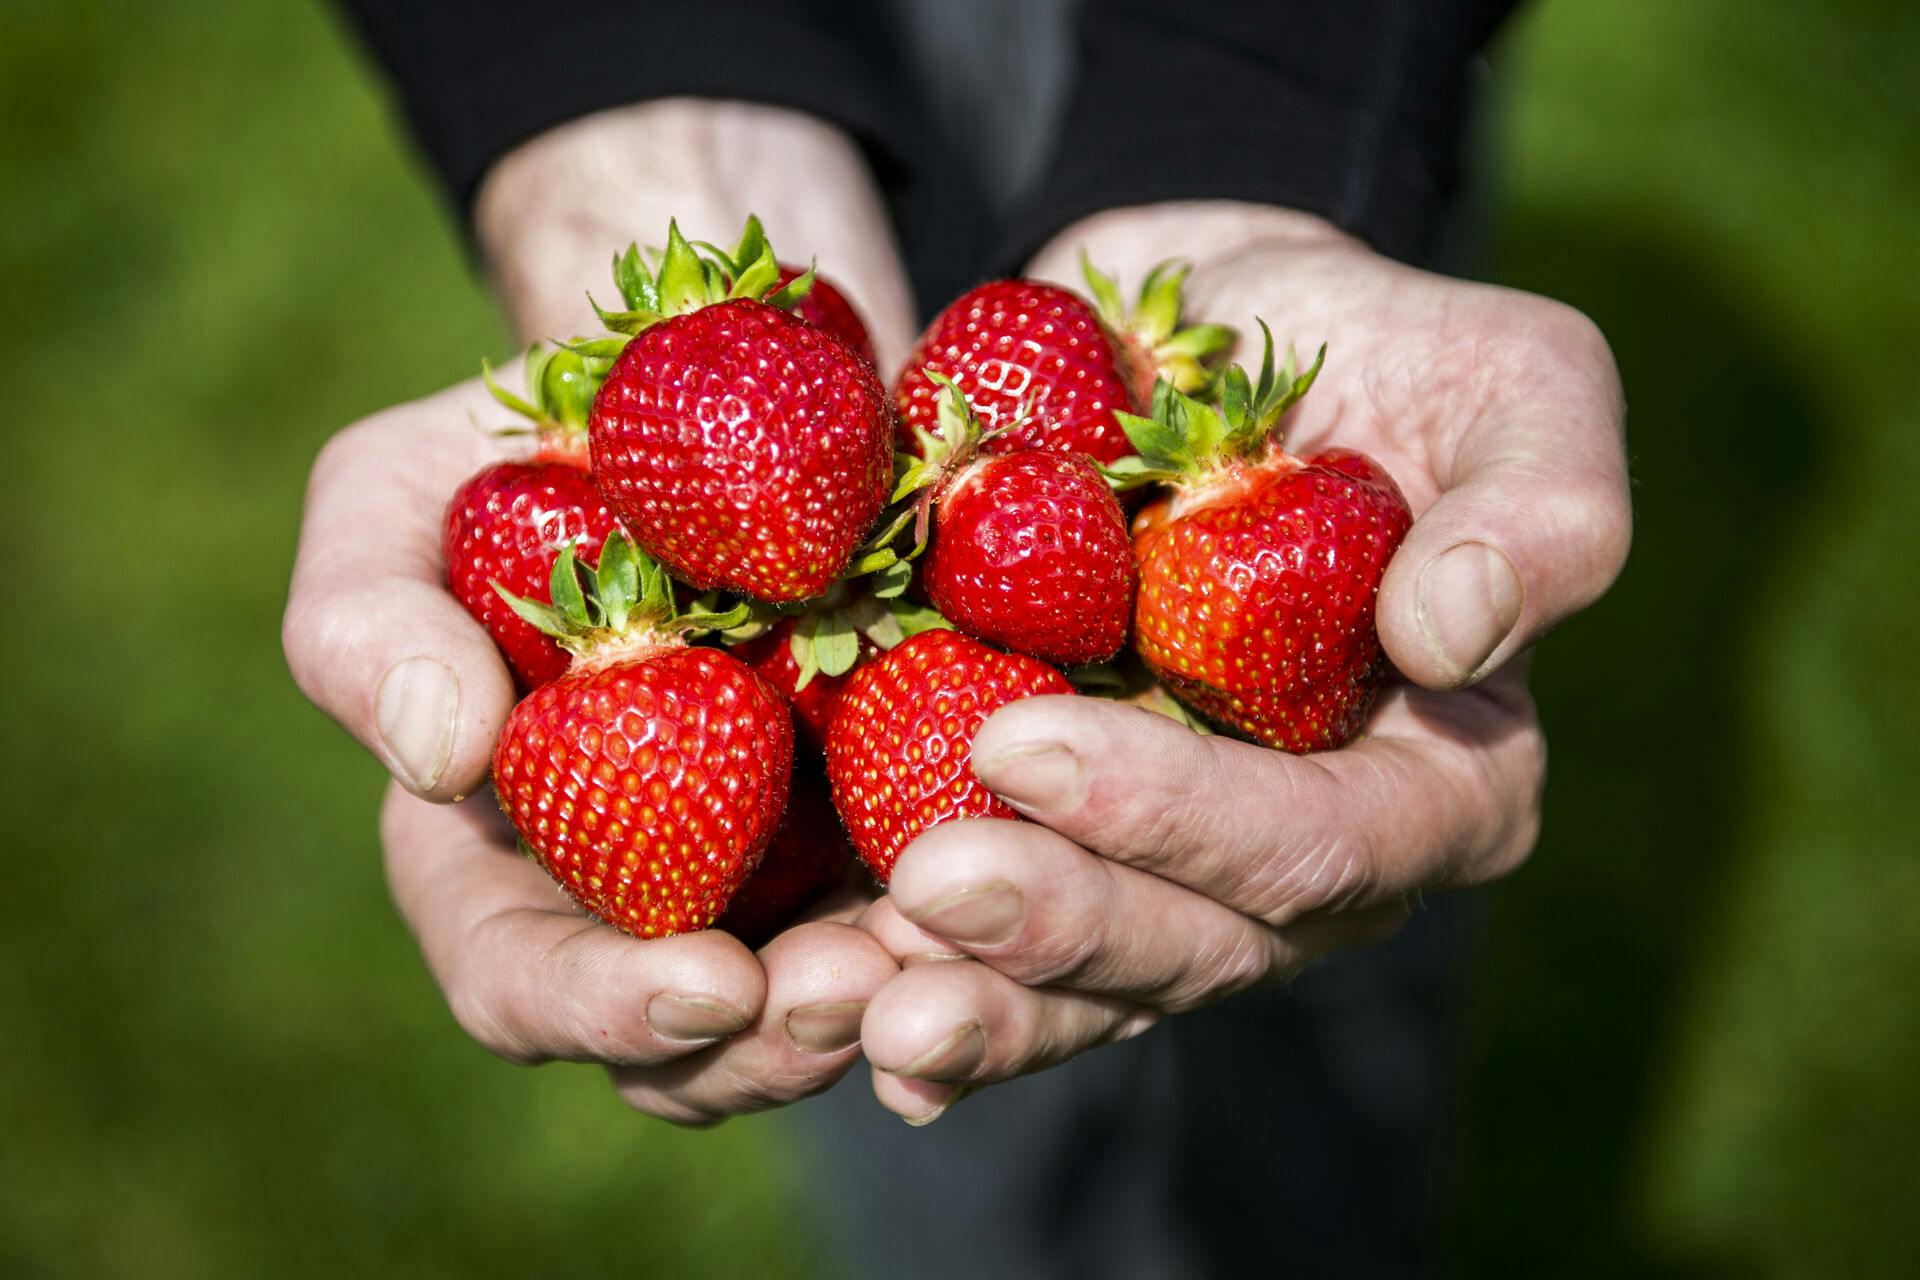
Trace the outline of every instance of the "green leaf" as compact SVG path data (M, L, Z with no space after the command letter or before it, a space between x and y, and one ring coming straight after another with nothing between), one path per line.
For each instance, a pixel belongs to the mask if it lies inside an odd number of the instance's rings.
M676 221L670 221L668 243L658 277L661 315L676 316L695 310L710 300L708 273L711 265L700 258L681 233Z
M915 456L897 480L888 501L889 506L898 502L908 495L924 487L931 480L934 470L924 459Z
M742 236L731 255L731 261L738 266L753 262L761 257L763 253L771 257L771 250L765 235L763 226L757 215L750 213L743 228Z
M739 627L750 619L752 607L747 601L740 601L724 612L700 611L690 612L673 619L674 627L683 630L727 632Z
M1304 397L1317 379L1324 364L1327 348L1324 342L1318 351L1313 365L1304 373L1292 379L1269 412L1268 422L1274 422L1290 408ZM1290 348L1287 364L1290 368L1293 363L1293 355Z
M609 330L632 337L659 322L663 317L658 313L646 310L610 311L600 306L590 292L589 301L602 325ZM569 343L569 349L579 350Z
M565 618L584 628L599 625L603 620L597 602L591 603L581 589L578 577L574 547L570 544L562 549L554 564L550 577L550 594L554 606Z
M626 305L630 310L659 312L659 295L653 279L640 254L637 244L631 242L626 251L614 258L613 272L616 285Z
M889 608L902 631L904 638L909 638L922 632L935 629L952 629L952 625L935 609L930 606L904 599L896 599L889 602Z
M566 349L577 353L591 361L605 361L610 363L619 356L627 344L627 338L602 337L588 339L578 338L572 339L562 344Z
M1274 355L1274 345L1271 331L1264 319L1255 318L1261 330L1263 341L1263 352L1259 379L1255 386L1253 400L1263 417L1275 386Z
M1214 406L1181 394L1178 401L1181 406L1184 425L1185 446L1191 458L1197 460L1214 458L1220 454L1228 437L1227 421Z
M1197 360L1204 360L1229 348L1237 338L1236 331L1228 326L1213 324L1199 324L1179 330L1158 345L1154 352L1157 357L1187 356Z
M490 581L490 585L518 616L543 633L556 639L567 639L577 633L558 611L546 605L517 596L509 591L497 581Z
M1121 458L1110 464L1094 463L1112 489L1121 491L1130 490L1154 482L1169 483L1182 479L1185 473L1154 466L1140 456L1130 455Z
M898 560L875 571L868 586L874 596L881 599L890 599L900 596L911 582L913 568L909 562Z
M1080 257L1083 276L1095 300L1098 313L1114 329L1124 329L1127 324L1126 308L1115 280L1095 267L1083 247Z
M1180 469L1193 460L1181 431L1176 425L1158 416L1150 418L1115 410L1115 418L1137 453L1150 463L1165 469Z
M857 577L884 569L899 562L899 556L892 548L883 546L857 556L849 565L844 577Z
M798 302L810 293L817 277L817 260L811 262L808 269L778 290L763 299L768 305L784 310L789 310Z
M1156 265L1142 284L1139 302L1130 318L1130 328L1150 349L1156 347L1173 333L1178 325L1184 282L1191 270L1191 265L1167 261Z
M778 279L779 267L770 250L763 245L761 253L755 258L741 264L740 272L726 296L736 299L745 298L758 299L765 295Z
M545 421L545 416L537 407L501 386L495 378L490 362L482 359L483 383L496 401L512 411L536 422Z
M818 624L816 615L806 615L796 624L789 636L789 647L798 668L794 692L804 689L820 671L813 644L813 635Z
M596 572L596 589L607 627L615 631L622 631L640 601L639 568L636 549L625 537L616 533L603 544Z
M852 669L858 660L860 649L859 635L844 610L836 610L820 615L812 638L815 658L822 673L829 676L840 676Z
M1236 430L1253 418L1253 395L1244 369L1236 365L1228 369L1223 377L1220 388L1221 410L1226 422Z
M588 359L563 347L544 352L537 373L529 370L541 404L553 420L579 431L587 430L593 402L602 379L588 368Z

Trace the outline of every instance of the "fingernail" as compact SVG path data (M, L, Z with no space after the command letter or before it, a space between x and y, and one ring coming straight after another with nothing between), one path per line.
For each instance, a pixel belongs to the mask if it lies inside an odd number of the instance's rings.
M924 1127L939 1119L973 1090L968 1086L956 1086L944 1101L926 1113L911 1117L902 1117L906 1124L912 1127Z
M971 959L965 952L916 952L900 958L899 963L903 969L922 964L941 963Z
M1023 895L1011 885L995 884L967 889L939 898L925 908L905 913L910 920L930 932L963 944L986 946L1010 940L1024 923L1025 904Z
M1424 635L1436 656L1455 678L1463 680L1476 673L1514 629L1521 607L1521 586L1512 565L1500 551L1482 542L1466 542L1450 548L1431 561L1422 574L1419 592L1419 619Z
M703 998L660 994L649 1002L647 1016L654 1031L665 1038L684 1041L710 1041L732 1034L744 1028L750 1020L745 1013L723 1002Z
M376 728L403 783L416 791L425 791L437 784L450 762L459 694L458 679L450 668L429 657L413 657L394 664L382 679L376 695Z
M785 1026L789 1039L804 1052L815 1054L827 1054L841 1051L859 1042L862 1015L866 1007L865 1002L840 1002L814 1005L796 1008L787 1015Z
M1035 743L1009 749L973 763L978 778L1010 805L1027 813L1053 813L1075 809L1087 799L1086 773L1078 757L1065 746L1055 743Z
M983 1026L978 1021L968 1021L936 1046L902 1068L890 1071L893 1075L918 1079L942 1080L967 1074L977 1069L984 1059L986 1044Z

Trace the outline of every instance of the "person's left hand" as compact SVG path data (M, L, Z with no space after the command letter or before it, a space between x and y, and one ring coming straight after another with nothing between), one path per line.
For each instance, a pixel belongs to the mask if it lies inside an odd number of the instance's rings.
M1526 650L1540 634L1597 598L1620 572L1630 535L1619 387L1607 346L1584 316L1542 298L1433 276L1387 261L1315 218L1251 206L1208 205L1116 211L1069 230L1038 258L1033 275L1068 280L1079 243L1135 280L1169 245L1212 245L1189 281L1194 314L1251 330L1255 314L1304 343L1330 343L1326 373L1288 425L1295 453L1340 444L1370 452L1398 479L1419 517L1382 582L1377 621L1388 654L1408 681L1385 692L1361 739L1341 750L1301 758L1193 731L1144 709L1086 698L1033 698L999 710L975 736L976 775L1034 822L966 821L936 827L908 846L864 923L905 966L870 1000L861 1033L880 1102L916 1124L936 1119L962 1090L1009 1079L1143 1031L1158 1019L1291 974L1325 952L1391 936L1421 891L1484 883L1518 866L1536 839L1546 749L1525 684Z

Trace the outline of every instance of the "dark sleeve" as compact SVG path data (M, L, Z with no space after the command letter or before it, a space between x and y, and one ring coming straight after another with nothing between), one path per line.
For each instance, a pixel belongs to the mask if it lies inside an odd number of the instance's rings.
M542 131L598 110L663 97L695 96L775 103L808 112L844 128L863 144L882 169L911 142L905 140L889 61L871 55L873 16L864 10L868 0L594 0L590 3L534 5L478 0L451 7L438 0L339 0L367 46L390 79L422 149L458 205L465 211L492 161Z
M1220 198L1275 204L1319 214L1392 256L1417 260L1427 252L1455 180L1476 53L1512 8L1513 0L1085 0L1079 19L1079 61L1054 162L1014 211L1001 239L1006 262L1020 262L1066 224L1102 209L1168 200Z

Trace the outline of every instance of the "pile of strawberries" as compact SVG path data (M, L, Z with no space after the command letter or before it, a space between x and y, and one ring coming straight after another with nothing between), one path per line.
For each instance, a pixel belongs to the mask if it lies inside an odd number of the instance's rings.
M970 289L932 321L888 394L858 314L826 280L780 265L755 219L731 253L670 231L663 252L628 250L613 263L622 310L596 309L609 334L531 353L525 400L488 381L498 399L537 424L537 451L472 476L450 502L444 543L451 590L494 637L525 693L500 736L492 767L497 797L530 852L586 910L643 939L720 925L757 941L848 872L847 841L883 883L904 845L934 824L966 816L1017 817L972 776L970 739L996 707L1040 693L1124 697L1291 752L1335 747L1355 734L1386 671L1372 616L1380 577L1412 518L1395 482L1366 456L1342 449L1297 459L1279 447L1276 425L1319 373L1276 364L1269 332L1259 373L1210 367L1234 337L1220 326L1180 326L1182 269L1155 270L1129 309L1112 281L1087 266L1091 299L1046 283L1002 279Z

